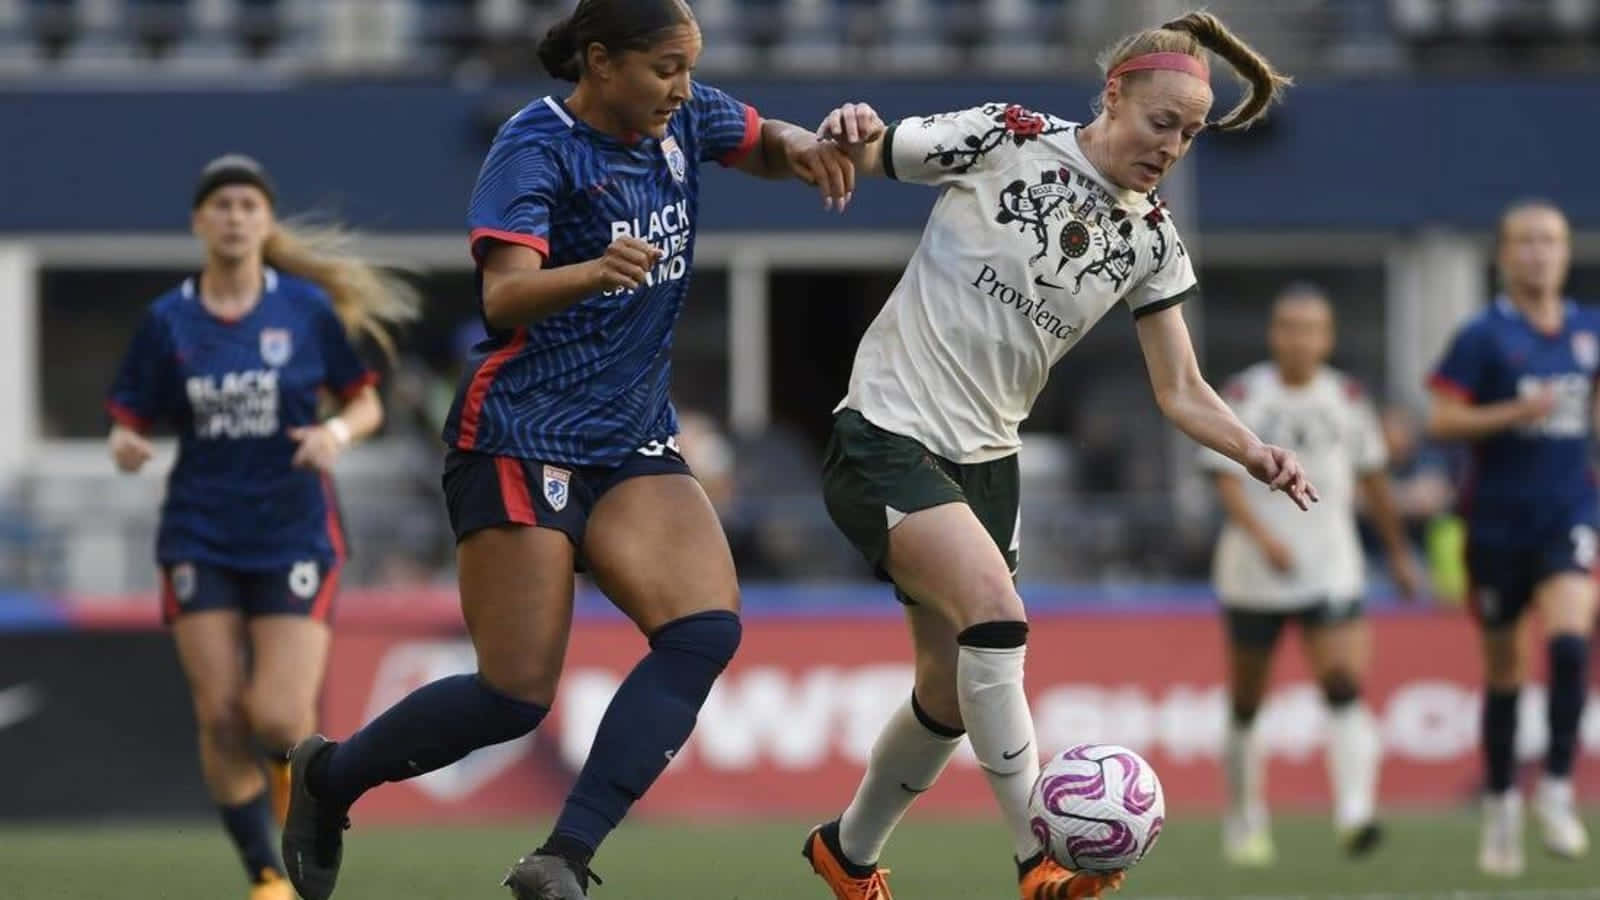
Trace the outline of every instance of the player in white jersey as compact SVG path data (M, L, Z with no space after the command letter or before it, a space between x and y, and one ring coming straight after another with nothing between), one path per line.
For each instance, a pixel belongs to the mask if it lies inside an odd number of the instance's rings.
M1361 615L1365 564L1356 528L1355 509L1358 491L1384 543L1397 588L1408 598L1415 595L1422 580L1391 496L1383 438L1375 411L1357 381L1325 365L1335 343L1332 307L1318 287L1295 284L1281 293L1273 307L1268 336L1272 360L1251 367L1230 380L1222 393L1241 420L1264 439L1295 450L1322 495L1319 505L1300 514L1245 478L1238 464L1209 449L1202 450L1202 464L1213 476L1227 519L1215 551L1212 578L1226 615L1231 715L1223 752L1229 805L1223 831L1223 856L1236 865L1268 865L1274 856L1264 801L1264 764L1256 744L1254 718L1264 698L1273 651L1285 623L1299 622L1309 663L1328 704L1327 762L1335 804L1335 824L1346 850L1354 856L1372 851L1382 838L1376 819L1376 793L1381 746L1375 724L1360 696L1370 645Z
M1158 404L1183 431L1238 463L1304 508L1317 498L1294 453L1262 442L1238 420L1201 376L1179 304L1196 289L1192 265L1154 188L1204 127L1213 102L1205 51L1225 58L1249 83L1249 94L1215 126L1223 130L1245 127L1263 114L1287 80L1207 13L1194 13L1122 40L1104 56L1107 78L1097 118L1085 126L1003 103L901 121L887 129L869 106L851 104L831 112L819 131L847 148L858 171L941 188L914 258L861 343L825 458L824 497L836 523L905 600L916 651L914 693L879 736L858 793L840 818L811 832L804 852L839 900L888 900L888 887L877 861L888 836L915 797L936 779L966 733L1009 828L1024 900L1078 900L1120 884L1121 873L1072 873L1047 857L1026 811L1040 756L1023 686L1027 617L1013 582L1019 539L1018 429L1055 364L1112 305L1125 304L1134 316Z

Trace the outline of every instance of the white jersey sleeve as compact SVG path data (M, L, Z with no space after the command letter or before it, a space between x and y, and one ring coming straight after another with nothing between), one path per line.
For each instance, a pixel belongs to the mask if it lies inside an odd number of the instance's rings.
M884 139L883 160L885 175L896 180L929 185L946 185L1001 170L1016 161L1020 144L1018 134L1034 136L1068 124L1026 110L1018 106L995 102L962 110L901 119L889 127Z
M1146 315L1181 303L1198 293L1198 285L1191 259L1163 207L1157 207L1152 213L1156 220L1149 223L1155 235L1153 247L1155 266L1149 275L1125 296L1125 302L1135 317Z

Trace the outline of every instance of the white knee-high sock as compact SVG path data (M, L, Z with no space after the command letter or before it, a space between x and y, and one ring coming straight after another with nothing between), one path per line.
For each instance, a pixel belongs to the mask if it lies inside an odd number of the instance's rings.
M1223 749L1223 766L1227 790L1228 815L1237 823L1250 829L1266 827L1267 815L1264 799L1264 765L1253 720L1245 722L1230 718Z
M1381 741L1375 721L1364 703L1355 701L1330 709L1326 750L1327 765L1335 804L1335 825L1341 828L1351 828L1368 823L1374 818L1378 777L1381 759Z
M867 770L852 801L841 817L839 834L841 849L850 861L859 865L873 865L878 861L890 834L918 796L933 785L960 744L964 732L934 721L921 710L914 697L891 716L873 746Z
M1041 846L1031 829L1028 812L1029 798L1039 772L1039 752L1023 683L1027 625L1022 622L989 622L964 630L958 638L957 684L960 709L975 754L982 767L1012 835L1017 858L1023 861L1039 853Z

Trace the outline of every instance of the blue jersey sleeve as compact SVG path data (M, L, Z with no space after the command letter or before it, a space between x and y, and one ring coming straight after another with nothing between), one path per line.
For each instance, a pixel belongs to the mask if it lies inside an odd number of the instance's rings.
M1471 403L1482 395L1489 362L1491 348L1485 331L1478 323L1462 329L1452 341L1441 360L1429 377L1429 387L1436 391L1452 395Z
M177 404L178 374L170 330L160 315L153 308L145 317L119 367L106 404L108 413L115 422L141 432L146 431L155 423L170 418Z
M317 336L324 367L324 386L343 400L348 401L365 388L376 383L377 377L360 358L343 324L331 307L319 305L316 321Z
M531 145L520 139L503 135L492 146L480 172L472 196L468 213L471 253L481 263L491 240L528 246L548 258L548 242L551 211L561 193L561 171L549 149L540 145Z
M699 161L716 161L726 166L735 165L755 147L760 135L761 117L755 108L736 99L717 88L701 83L695 83L689 103L694 111L695 135L699 148Z

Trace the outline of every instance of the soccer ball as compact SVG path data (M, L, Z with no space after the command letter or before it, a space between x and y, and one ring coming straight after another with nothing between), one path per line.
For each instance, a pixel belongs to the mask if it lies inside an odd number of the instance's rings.
M1164 798L1160 781L1151 765L1134 751L1119 745L1083 745L1068 748L1044 764L1030 799L1031 827L1052 859L1074 871L1106 872L1125 870L1139 862L1156 843L1164 823Z

